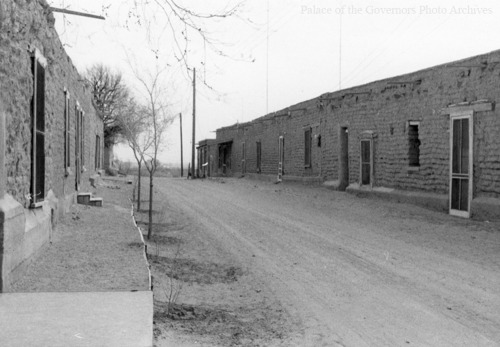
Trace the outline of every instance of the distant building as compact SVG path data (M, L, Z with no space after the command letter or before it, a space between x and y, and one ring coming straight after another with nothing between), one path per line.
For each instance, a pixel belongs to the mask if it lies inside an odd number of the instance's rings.
M452 214L467 217L474 214L483 218L500 218L500 111L495 106L500 99L500 50L490 53L363 85L322 95L248 122L217 129L216 144L211 152L216 161L211 175L247 175L255 177L269 177L274 180L290 180L321 183L326 182L335 189L352 191L361 194L377 194L423 204L448 211Z
M54 28L55 19L45 0L24 1L2 0L0 6L0 121L0 291L6 291L20 269L31 260L48 241L59 217L66 212L75 200L75 193L89 188L89 180L102 168L103 138L103 122L96 114L91 102L91 93L66 54Z
M198 142L197 151L197 165L196 176L202 178L211 177L214 169L214 158L213 151L215 144L215 139L205 139Z

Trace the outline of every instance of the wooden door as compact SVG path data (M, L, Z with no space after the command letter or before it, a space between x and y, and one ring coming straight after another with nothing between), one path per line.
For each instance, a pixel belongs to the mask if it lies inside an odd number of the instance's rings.
M451 115L450 134L450 214L467 218L471 216L470 208L472 197L472 182L473 174L472 147L473 142L472 121L472 112L468 113Z

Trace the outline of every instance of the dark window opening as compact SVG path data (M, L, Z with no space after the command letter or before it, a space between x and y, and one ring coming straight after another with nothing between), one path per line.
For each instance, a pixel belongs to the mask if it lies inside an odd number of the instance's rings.
M304 166L307 167L311 167L311 128L309 128L304 131Z
M98 135L96 135L96 139L95 158L95 170L99 170L101 167L101 149L100 136Z
M371 184L371 141L369 140L362 140L361 143L361 184L363 185L367 185Z
M68 91L65 91L65 108L64 112L65 124L65 165L67 169L71 166L70 151L70 104L69 99L70 101L70 96Z
M419 159L420 152L419 148L421 143L419 139L419 128L418 124L410 124L408 130L408 140L409 146L408 148L409 166L416 167L420 166Z
M35 204L44 200L45 192L45 68L37 57L33 56L32 59L33 86L33 94L31 102L32 143L31 166L31 185L30 189L31 203Z

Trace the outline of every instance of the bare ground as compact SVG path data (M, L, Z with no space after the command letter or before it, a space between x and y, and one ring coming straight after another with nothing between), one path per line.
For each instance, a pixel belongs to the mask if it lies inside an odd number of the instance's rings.
M156 179L155 211L158 218L148 247L155 285L155 342L157 346L360 346L500 346L500 224L459 219L413 206L360 198L323 189L291 185L278 185L241 179L195 180L174 179ZM144 214L137 217L144 221Z
M132 185L127 185L125 179L115 181L104 180L98 188L97 193L104 198L103 207L94 207L76 204L71 207L70 212L63 217L52 232L50 241L26 267L21 277L12 287L12 292L72 292L149 290L149 279L146 260L144 258L144 246L132 219L131 208Z

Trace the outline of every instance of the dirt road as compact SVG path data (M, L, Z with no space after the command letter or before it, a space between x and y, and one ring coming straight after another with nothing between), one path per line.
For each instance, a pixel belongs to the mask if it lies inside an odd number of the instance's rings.
M206 282L187 281L179 300L184 303L206 307L219 303L234 314L235 307L248 314L239 320L256 322L255 315L259 315L260 330L254 330L255 336L230 340L234 345L361 346L500 346L500 224L459 219L413 206L360 198L319 188L267 183L241 179L198 180L172 179L157 179L155 188L159 191L160 202L171 216L168 222L168 235L174 238L185 238L185 257L194 257L225 266L226 276L231 265L236 274L233 281ZM204 339L199 335L190 341L185 330L184 345L197 344L218 345L221 339ZM268 336L259 340L259 333ZM167 333L167 341L174 333Z

